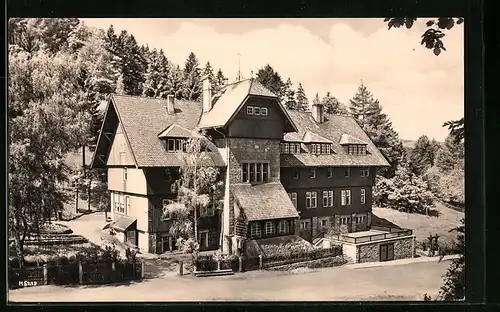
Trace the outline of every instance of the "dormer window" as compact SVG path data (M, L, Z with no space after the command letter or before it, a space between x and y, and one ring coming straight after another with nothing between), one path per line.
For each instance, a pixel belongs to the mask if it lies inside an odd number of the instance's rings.
M262 116L268 116L268 109L265 107L261 107L260 112Z
M247 115L254 115L254 107L252 106L247 106Z
M169 152L184 151L185 153L186 149L186 140L184 139L167 139L167 144L166 142L167 147L167 151Z
M348 154L351 155L366 155L366 146L364 145L356 145L350 144L352 145L348 145Z
M254 107L254 115L259 116L260 114L260 107Z
M281 154L299 154L301 149L300 144L301 143L293 143L283 142L285 143L281 143L280 146Z
M331 154L331 145L329 144L320 144L315 143L311 144L311 153L314 154Z

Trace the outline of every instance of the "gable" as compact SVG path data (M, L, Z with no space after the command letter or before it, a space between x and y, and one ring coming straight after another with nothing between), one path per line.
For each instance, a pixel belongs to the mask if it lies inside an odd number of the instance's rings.
M107 160L106 166L135 166L132 151L127 141L126 135L120 122L118 122L117 128L115 134Z

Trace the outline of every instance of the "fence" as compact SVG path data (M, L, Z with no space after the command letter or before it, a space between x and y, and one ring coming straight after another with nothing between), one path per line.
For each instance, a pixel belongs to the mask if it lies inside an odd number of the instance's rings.
M372 229L376 230L387 231L387 233L373 234L357 237L352 237L344 235L332 235L331 238L335 240L344 242L357 244L360 243L375 241L393 238L405 236L412 236L412 230L399 229L379 227L373 227L372 225Z
M9 288L17 288L29 286L34 286L50 284L60 285L83 284L100 284L138 280L142 279L144 270L143 264L129 263L120 263L102 262L98 263L82 264L78 262L52 265L44 264L44 266L16 268L9 267L8 276Z
M299 253L280 254L272 256L242 257L235 257L229 260L221 261L219 265L217 263L214 259L208 256L198 258L196 262L196 267L197 271L214 271L218 269L231 269L235 272L239 272L263 269L295 263L321 259L334 257L342 255L342 246L335 246L327 249L319 249L307 252Z

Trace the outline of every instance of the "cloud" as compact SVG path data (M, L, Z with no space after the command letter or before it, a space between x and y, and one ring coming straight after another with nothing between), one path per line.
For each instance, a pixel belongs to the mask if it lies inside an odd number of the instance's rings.
M190 20L164 21L143 19L139 20L109 20L108 25L112 22L117 30L124 29L135 35L140 43L162 49L172 62L182 65L190 52L194 52L203 66L208 61L216 68L220 68L231 80L235 79L238 68L238 53L240 53L240 69L246 77L268 63L285 79L290 77L296 85L301 82L310 100L318 93L322 96L329 91L347 105L362 81L380 102L403 139L415 139L424 134L442 141L449 131L441 126L444 121L463 116L464 79L463 26L452 29L443 40L448 50L437 57L420 45L420 37L424 28L420 23L409 30L405 28L388 30L382 20L379 27L370 33L358 31L350 25L348 19L324 19L324 27L329 30L329 36L320 36L291 20L281 20L273 27L261 28L237 34L224 32ZM246 23L241 19L231 19L226 21L228 30L235 23ZM103 27L102 19L99 26Z

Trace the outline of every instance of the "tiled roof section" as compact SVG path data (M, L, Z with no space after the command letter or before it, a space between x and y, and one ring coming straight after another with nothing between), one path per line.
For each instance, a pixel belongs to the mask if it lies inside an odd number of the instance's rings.
M291 133L286 133L284 136L284 141L287 142L293 142L302 143L302 138L298 136L298 134L294 132L289 132Z
M309 131L308 131L304 134L303 141L305 143L333 143L332 141L325 138L319 135Z
M188 130L195 129L202 111L202 107L201 103L181 100L176 100L174 105L175 109L175 114L169 114L166 110L166 100L161 100L152 98L131 96L113 95L112 99L117 109L119 117L130 143L132 151L139 167L154 167L177 166L183 163L182 153L168 153L158 135L161 132L169 125L175 124ZM225 164L217 151L206 154L202 161L201 165L213 166L211 165L221 166Z
M362 129L352 117L335 115L329 114L325 114L325 121L322 123L316 123L309 112L288 111L291 117L298 128L297 136L302 137L308 132L319 134L324 138L332 141L332 154L324 154L316 155L305 153L290 155L281 155L281 167L309 166L389 166L388 162ZM367 155L349 155L343 146L339 143L343 134L348 134L367 143Z
M341 137L339 144L344 145L354 144L359 145L367 145L367 143L348 134L343 134Z
M299 217L298 213L284 188L281 183L266 183L258 185L242 184L232 184L231 189L244 213L246 216L248 221L267 220L285 218L295 218Z
M158 135L159 138L174 137L183 138L187 138L193 135L193 132L187 129L176 124L173 124L163 131Z
M268 89L255 79L250 79L251 83L250 87L249 94L253 95L270 97L277 98L277 95L276 95Z
M202 114L199 124L200 128L220 127L225 125L229 120L233 114L243 102L248 95L251 83L251 80L246 80L233 84L227 86L223 94L219 98L213 107L210 112Z

